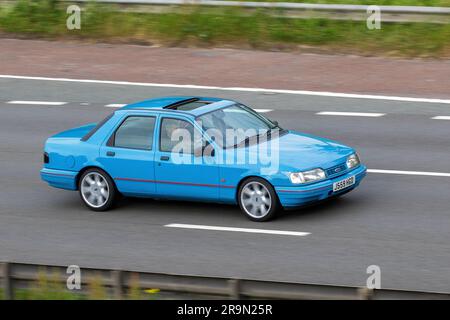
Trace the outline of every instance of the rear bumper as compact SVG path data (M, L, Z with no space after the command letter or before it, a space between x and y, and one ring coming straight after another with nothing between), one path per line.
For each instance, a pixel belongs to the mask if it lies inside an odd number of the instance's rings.
M358 186L366 174L367 169L364 165L360 165L355 169L339 177L331 179L305 186L285 187L275 187L279 199L282 206L288 208L301 206L310 203L327 199L327 198L343 194L352 190ZM333 183L350 177L355 175L355 184L338 192L333 192Z
M50 186L69 190L76 190L77 188L76 181L76 177L78 172L62 170L57 170L44 168L40 171L41 179L46 182L50 185Z

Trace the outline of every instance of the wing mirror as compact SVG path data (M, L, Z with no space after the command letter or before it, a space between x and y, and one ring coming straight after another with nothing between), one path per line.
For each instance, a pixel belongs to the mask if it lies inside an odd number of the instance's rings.
M202 157L200 156L207 157L214 157L215 155L215 150L211 143L207 142L204 143L206 144L202 146L195 149L194 152L195 157Z

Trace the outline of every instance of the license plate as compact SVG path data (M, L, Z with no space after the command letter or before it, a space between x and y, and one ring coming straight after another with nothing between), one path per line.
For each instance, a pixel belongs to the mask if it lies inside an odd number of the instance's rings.
M337 182L333 183L333 192L336 192L342 190L355 184L355 176L351 176L351 177L345 179Z

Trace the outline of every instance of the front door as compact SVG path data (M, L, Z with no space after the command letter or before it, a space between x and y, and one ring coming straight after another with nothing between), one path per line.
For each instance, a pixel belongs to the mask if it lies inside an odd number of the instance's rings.
M219 198L219 169L212 159L206 159L201 155L196 154L195 147L194 138L201 137L201 133L193 125L189 120L178 117L160 117L159 134L157 151L155 151L155 176L157 183L156 187L158 195L163 197L184 199L217 201Z

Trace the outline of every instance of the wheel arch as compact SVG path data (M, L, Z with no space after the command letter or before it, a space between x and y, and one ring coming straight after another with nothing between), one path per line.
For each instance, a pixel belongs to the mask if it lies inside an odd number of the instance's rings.
M90 169L99 169L107 174L111 179L113 183L115 188L117 189L114 179L111 176L105 169L99 166L92 165L88 165L80 170L76 176L75 179L76 186L76 190L79 190L79 184L81 177L84 173L85 172Z
M256 175L250 175L242 178L237 185L235 195L235 199L238 204L239 202L239 191L244 182L252 178L256 178L261 179L265 181L272 187L277 198L276 200L279 202L279 200L278 195L274 186L269 180L263 177Z

